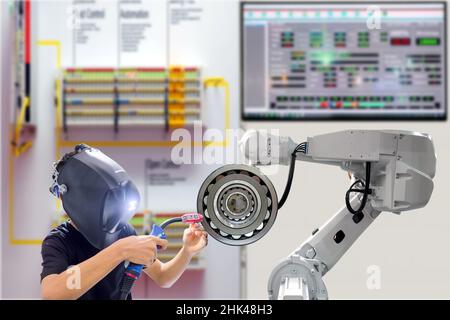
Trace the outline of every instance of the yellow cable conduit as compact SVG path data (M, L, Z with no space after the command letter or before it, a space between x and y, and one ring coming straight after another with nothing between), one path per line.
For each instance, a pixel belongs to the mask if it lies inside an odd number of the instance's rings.
M62 108L61 103L61 81L57 79L55 85L56 97L57 103L55 121L55 134L56 138L55 151L55 159L60 159L60 149L64 147L72 147L77 144L82 143L87 143L93 146L102 147L171 147L176 145L180 142L174 141L69 141L61 139L61 121L60 117ZM12 144L9 154L9 179L8 183L9 195L9 241L11 245L42 245L42 239L15 239L14 214L14 160L13 156L16 152L15 148ZM229 144L227 129L230 129L230 89L229 84L225 79L218 77L206 78L203 83L205 88L218 87L225 89L225 139L222 141L211 141L193 142L193 146L213 146L226 148ZM52 46L56 48L57 52L57 68L61 69L61 46L60 41L54 40L40 40L37 45L44 46ZM21 114L25 115L25 110L29 105L29 101L27 97L21 109ZM57 209L59 210L61 206L60 200L56 200ZM11 138L17 131L17 126L15 131L11 129Z

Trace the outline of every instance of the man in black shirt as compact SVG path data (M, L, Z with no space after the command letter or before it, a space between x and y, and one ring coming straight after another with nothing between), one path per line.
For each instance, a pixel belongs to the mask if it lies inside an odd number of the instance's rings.
M137 236L135 230L127 223L130 217L135 208L138 196L137 190L121 167L98 150L83 145L76 147L75 151L64 156L55 166L54 183L49 190L62 200L64 208L71 220L62 224L51 231L44 240L42 246L42 258L41 289L43 299L120 299L120 287L125 269L125 261L147 266L143 271L161 287L170 287L183 273L193 256L202 250L207 245L207 235L200 227L193 225L184 231L182 248L170 262L162 263L157 258L157 250L165 250L168 241L152 236Z

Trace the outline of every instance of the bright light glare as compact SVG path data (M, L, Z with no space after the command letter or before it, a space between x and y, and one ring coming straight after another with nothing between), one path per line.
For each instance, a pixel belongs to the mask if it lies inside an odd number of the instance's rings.
M137 201L135 200L131 201L130 201L128 205L128 211L132 211L136 210L137 206Z

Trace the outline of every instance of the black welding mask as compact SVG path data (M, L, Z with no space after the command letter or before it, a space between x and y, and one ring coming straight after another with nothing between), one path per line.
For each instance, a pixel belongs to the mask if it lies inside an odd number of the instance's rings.
M75 226L92 245L100 250L108 246L120 238L120 233L134 214L139 204L140 196L136 187L122 167L99 150L85 145L77 145L74 152L68 154L55 164L55 170L53 176L53 183L50 188L50 192L61 199L65 211Z

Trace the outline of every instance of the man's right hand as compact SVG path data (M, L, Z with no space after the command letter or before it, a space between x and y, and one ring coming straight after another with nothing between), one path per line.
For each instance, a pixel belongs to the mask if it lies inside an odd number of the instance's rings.
M151 236L144 235L140 236L130 236L119 240L113 245L117 245L120 249L123 255L123 260L128 260L133 263L142 265L149 266L156 260L157 254L157 246L160 246L163 251L167 246L167 240L161 239L157 237Z

